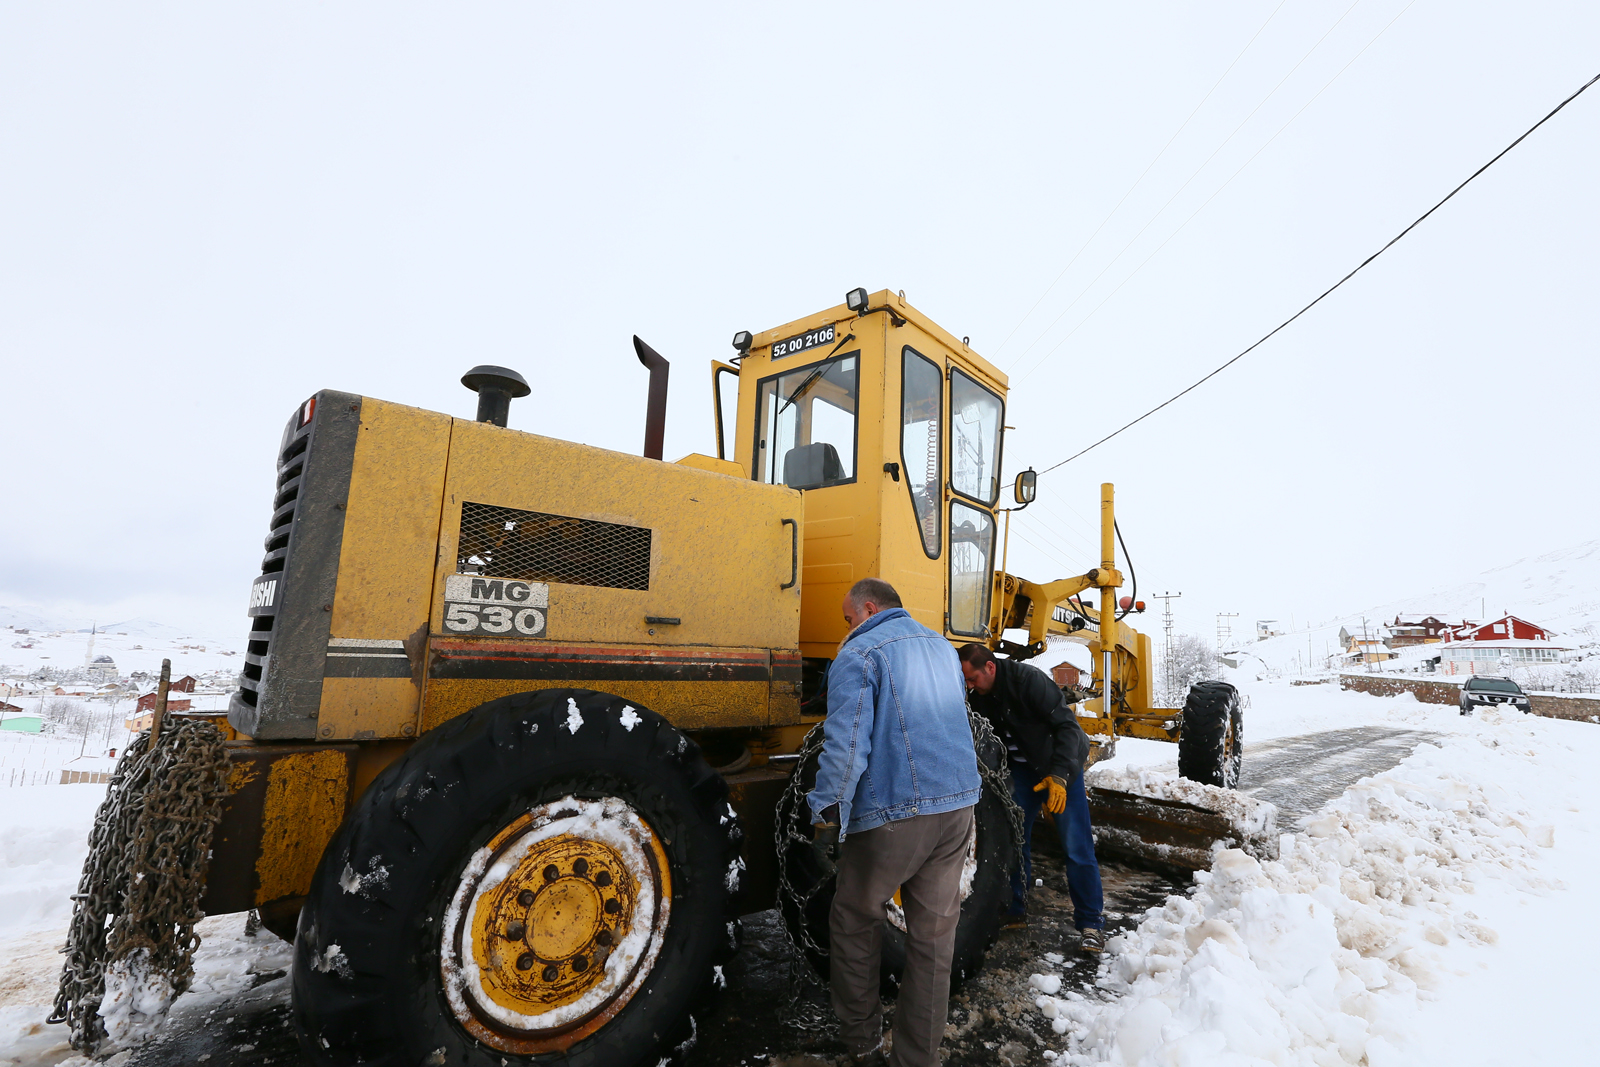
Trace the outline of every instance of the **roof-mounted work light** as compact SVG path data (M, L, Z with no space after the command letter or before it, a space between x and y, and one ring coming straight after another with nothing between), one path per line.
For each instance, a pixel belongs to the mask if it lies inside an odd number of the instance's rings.
M753 341L753 336L749 331L741 330L734 335L731 344L741 356L748 355Z
M868 294L866 288L856 288L846 293L846 304L848 309L858 315L862 314L868 307Z

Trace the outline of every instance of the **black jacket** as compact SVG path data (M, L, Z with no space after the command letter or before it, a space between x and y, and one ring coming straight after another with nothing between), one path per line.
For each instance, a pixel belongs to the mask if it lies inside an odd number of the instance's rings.
M1082 773L1089 750L1089 742L1063 692L1042 670L1018 661L997 659L995 683L989 694L970 693L973 708L990 719L998 732L1008 732L1034 773L1054 775L1068 782Z

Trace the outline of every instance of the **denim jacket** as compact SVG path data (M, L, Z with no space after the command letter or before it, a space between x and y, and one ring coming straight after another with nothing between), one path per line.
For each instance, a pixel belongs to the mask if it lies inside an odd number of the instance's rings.
M814 815L837 803L844 835L921 814L948 812L976 804L982 788L966 709L965 688L956 651L941 636L913 620L904 609L894 608L874 614L851 633L827 672L827 714L817 776L808 800Z

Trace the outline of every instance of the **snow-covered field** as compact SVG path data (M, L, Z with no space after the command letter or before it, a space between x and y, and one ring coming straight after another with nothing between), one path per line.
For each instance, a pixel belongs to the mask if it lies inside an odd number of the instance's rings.
M241 668L249 623L241 609L237 632L220 635L198 633L147 620L131 620L104 626L94 636L93 654L113 657L120 678L138 672L157 675L164 657L172 660L174 676L222 671L236 672ZM84 667L91 636L88 632L90 619L72 624L55 619L55 625L40 625L40 616L0 605L0 666L4 673L29 674L42 668L71 670Z
M1098 998L1072 999L1051 982L1071 961L1041 957L1034 988L1017 991L1035 1003L1035 1029L1047 1039L1038 1061L1156 1065L1421 1064L1580 1063L1587 1057L1587 993L1600 947L1600 928L1588 918L1600 902L1600 836L1590 825L1600 794L1590 769L1600 761L1600 726L1493 712L1463 719L1454 708L1283 682L1243 681L1248 742L1368 725L1430 731L1441 738L1389 771L1364 780L1280 841L1280 860L1264 864L1226 852L1193 892L1149 913L1137 930L1116 939L1101 964ZM73 1062L60 1027L44 1026L88 827L103 786L0 789L0 1066ZM225 1019L241 996L282 996L288 947L268 934L246 939L240 915L205 920L195 988L175 1010ZM1171 746L1123 740L1112 768L1159 768L1173 759Z
M1223 852L1191 893L1147 914L1136 930L1112 940L1097 979L1104 999L1059 995L1060 957L1045 958L1032 982L1042 1031L1058 1035L1047 1059L1074 1064L1204 1065L1469 1064L1586 1062L1589 975L1600 952L1600 930L1587 918L1600 900L1600 841L1590 823L1600 795L1591 770L1600 754L1600 730L1593 725L1494 712L1464 719L1452 707L1283 684L1250 684L1252 740L1362 723L1427 730L1444 735L1389 771L1363 780L1280 842L1280 860L1261 864L1237 851Z

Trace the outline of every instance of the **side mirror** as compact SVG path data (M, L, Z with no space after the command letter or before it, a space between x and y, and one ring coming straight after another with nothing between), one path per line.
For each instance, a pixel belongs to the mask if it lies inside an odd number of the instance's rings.
M1036 497L1036 491L1037 473L1031 468L1018 474L1014 487L1014 494L1016 502L1021 505L1031 504Z

